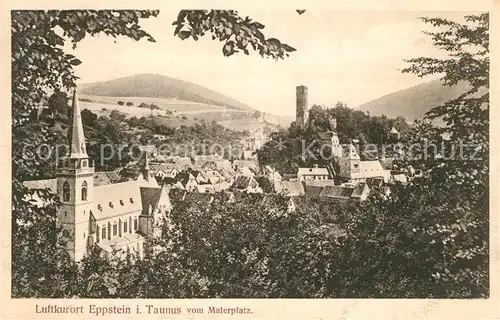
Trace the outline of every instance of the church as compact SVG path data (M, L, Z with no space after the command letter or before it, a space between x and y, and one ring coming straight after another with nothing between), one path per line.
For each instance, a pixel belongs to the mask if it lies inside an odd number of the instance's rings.
M142 173L138 179L121 182L102 184L93 182L98 173L94 172L93 162L87 154L83 127L76 90L73 95L72 108L72 116L68 134L70 153L67 157L58 161L56 172L56 178L42 181L30 181L25 184L28 188L41 185L50 189L59 196L61 204L57 212L57 220L61 224L63 236L67 239L67 250L71 257L78 261L82 259L95 246L108 253L121 253L128 252L136 254L141 258L148 252L148 240L159 232L157 225L171 208L169 190L165 187L159 187L150 169L147 154L142 169Z

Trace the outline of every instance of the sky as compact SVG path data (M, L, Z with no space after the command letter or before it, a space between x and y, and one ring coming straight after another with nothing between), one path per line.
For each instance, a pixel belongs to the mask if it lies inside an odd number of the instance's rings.
M308 10L300 16L295 10L269 11L239 11L240 15L247 16L266 25L262 32L268 37L275 37L297 49L285 60L262 59L256 52L249 55L238 54L228 57L223 56L221 43L207 36L197 41L189 39L183 41L174 36L172 23L177 17L178 11L160 10L159 17L141 20L140 25L153 36L157 42L153 43L143 40L138 42L125 38L113 38L102 36L84 39L73 52L83 63L75 69L80 83L106 81L136 74L151 73L160 74L198 84L236 99L255 109L278 115L293 116L295 112L295 86L306 85L309 90L309 103L332 106L338 101L342 101L354 107L387 94L428 81L433 78L419 78L412 74L402 74L400 70L406 66L404 59L422 56L442 57L443 53L434 48L430 37L421 33L433 28L419 20L419 16L437 16L460 21L467 12L368 11L330 11Z

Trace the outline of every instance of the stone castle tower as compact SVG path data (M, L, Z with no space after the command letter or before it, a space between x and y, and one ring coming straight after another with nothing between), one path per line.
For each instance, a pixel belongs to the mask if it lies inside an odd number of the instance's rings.
M308 90L307 86L306 86L301 85L296 87L296 125L300 127L302 129L304 129L307 123L309 110L308 105Z
M74 91L72 105L72 116L69 128L69 143L70 153L68 157L59 161L57 165L57 192L62 203L57 212L57 220L62 224L63 234L68 240L68 245L67 249L71 257L78 261L86 254L89 243L90 222L92 213L94 194L94 188L93 179L94 169L90 159L86 152L85 139L76 90Z

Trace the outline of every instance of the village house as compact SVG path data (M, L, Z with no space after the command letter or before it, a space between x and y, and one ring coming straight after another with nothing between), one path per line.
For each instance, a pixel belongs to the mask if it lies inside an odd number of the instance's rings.
M370 189L366 183L361 182L354 186L325 186L318 196L323 197L328 197L337 200L345 201L350 200L365 201L370 193Z
M330 178L330 175L327 168L323 168L317 167L319 166L315 164L313 168L299 168L297 173L297 177L299 181L314 180L326 180Z
M251 176L238 175L235 179L231 187L232 190L248 193L261 193L263 192L255 178Z
M365 181L369 178L381 178L386 184L389 180L390 174L390 170L384 170L381 163L377 160L367 161L361 161L355 147L351 144L346 147L344 156L340 160L340 169L339 176L345 180L352 181Z
M195 191L198 184L198 182L194 176L191 173L187 172L181 172L177 174L176 178L181 185L183 190L191 191Z

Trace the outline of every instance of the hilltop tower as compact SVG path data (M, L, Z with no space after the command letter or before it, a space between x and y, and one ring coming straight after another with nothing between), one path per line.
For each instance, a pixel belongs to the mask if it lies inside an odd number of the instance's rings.
M68 132L68 136L70 152L68 157L59 161L57 165L57 192L62 204L59 208L57 214L58 221L62 226L63 235L67 240L67 249L71 257L78 261L82 259L86 253L88 246L93 244L92 236L88 234L91 232L90 223L92 219L92 209L94 205L94 185L93 181L94 167L86 152L85 139L76 89L73 95L72 107L73 111Z
M307 86L306 86L301 85L296 87L296 124L302 129L304 129L306 125L308 117L308 90Z

